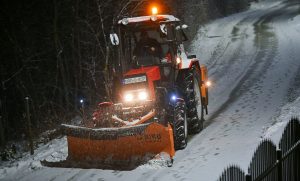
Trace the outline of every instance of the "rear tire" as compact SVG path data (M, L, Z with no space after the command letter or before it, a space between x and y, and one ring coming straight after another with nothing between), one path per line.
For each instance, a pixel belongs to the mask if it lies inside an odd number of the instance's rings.
M201 82L200 76L200 72L197 67L193 66L192 68L184 72L181 72L179 79L180 79L180 83L179 85L183 94L184 94L187 109L188 125L189 132L194 134L199 133L203 128L204 117L203 119L204 110L203 107L201 103L201 97L200 90L199 86Z
M174 108L174 114L173 112L174 119L173 126L174 144L175 150L179 150L184 149L187 145L187 139L188 131L187 124L186 109L184 101L176 101Z

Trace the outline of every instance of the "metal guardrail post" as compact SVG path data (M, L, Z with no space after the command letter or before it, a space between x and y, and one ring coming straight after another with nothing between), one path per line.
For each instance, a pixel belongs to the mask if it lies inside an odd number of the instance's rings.
M277 150L277 164L278 162L277 171L277 177L278 181L282 181L282 164L283 166L282 157L282 151L281 150Z

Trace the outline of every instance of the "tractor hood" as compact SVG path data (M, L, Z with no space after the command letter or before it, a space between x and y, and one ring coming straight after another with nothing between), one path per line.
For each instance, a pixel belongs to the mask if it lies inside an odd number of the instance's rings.
M157 81L161 79L160 72L160 70L158 66L151 66L147 67L141 67L137 69L133 69L124 74L123 85L123 91L133 90L139 88L141 85L142 83L142 86L146 86L145 89L146 87L149 93L150 99L151 100L155 100L155 94L154 81Z

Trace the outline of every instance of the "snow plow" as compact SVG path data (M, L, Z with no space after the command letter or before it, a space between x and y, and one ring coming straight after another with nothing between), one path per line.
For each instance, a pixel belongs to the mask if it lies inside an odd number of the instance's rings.
M153 123L151 124L146 124L130 127L124 127L115 129L103 130L80 128L86 132L81 135L76 134L73 128L66 127L68 134L67 140L68 144L68 159L80 162L84 160L89 160L91 161L96 160L108 163L113 162L126 163L129 161L141 161L144 159L145 153L152 154L163 152L168 153L173 157L175 152L173 145L172 129L170 125L166 127L162 126L157 123Z
M66 167L66 163L70 163L70 167L86 167L81 163L95 163L99 166L87 166L90 167L114 169L122 167L129 169L128 164L143 162L153 158L160 153L166 153L170 158L168 165L172 165L175 150L184 149L187 145L187 134L199 133L203 128L204 115L207 111L208 101L208 88L209 84L206 67L200 64L195 55L187 55L184 49L183 42L187 40L184 30L187 26L181 23L179 19L171 15L159 15L155 13L150 16L143 16L120 19L115 26L115 31L110 34L110 39L115 51L115 56L112 64L112 87L110 88L111 102L104 102L99 104L91 119L86 121L83 126L62 125L63 134L67 135L68 151L67 160L60 165ZM41 163L49 167L54 164L45 161Z

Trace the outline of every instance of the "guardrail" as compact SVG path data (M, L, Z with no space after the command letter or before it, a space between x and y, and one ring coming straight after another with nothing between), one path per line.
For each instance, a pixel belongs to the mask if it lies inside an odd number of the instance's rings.
M235 165L230 166L224 170L220 177L219 177L218 181L300 181L300 123L298 118L292 118L286 126L282 135L279 145L278 150L274 143L271 140L267 139L264 140L260 143L255 152L250 163L247 174L241 169Z

